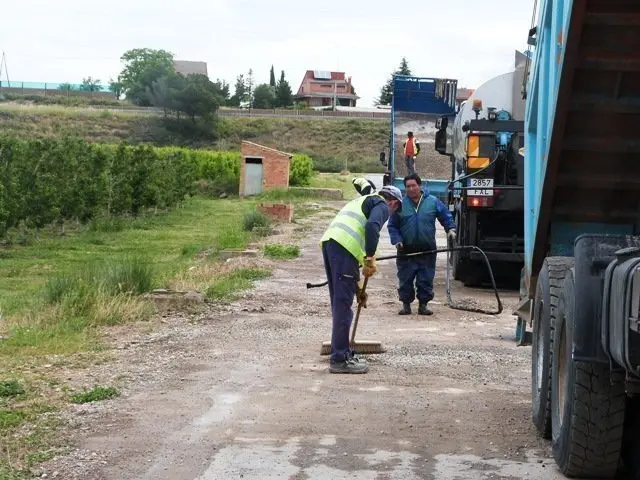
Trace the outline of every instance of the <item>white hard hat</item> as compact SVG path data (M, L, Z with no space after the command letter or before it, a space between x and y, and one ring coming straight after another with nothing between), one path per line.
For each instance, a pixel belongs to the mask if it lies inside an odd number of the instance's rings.
M392 185L386 185L381 188L379 192L381 194L385 194L385 193L393 197L399 201L400 202L402 202L402 194L400 190L396 187Z

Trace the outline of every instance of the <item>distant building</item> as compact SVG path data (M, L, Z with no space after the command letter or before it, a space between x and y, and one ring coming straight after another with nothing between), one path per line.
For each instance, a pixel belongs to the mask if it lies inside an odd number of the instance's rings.
M200 74L204 75L208 77L207 64L206 62L197 61L193 61L175 60L174 65L176 72L181 74L185 76L192 74Z
M456 103L458 107L462 104L461 103L469 99L473 93L474 91L473 89L463 88L458 88L456 94Z
M340 72L318 71L308 70L305 74L298 90L294 97L296 101L302 102L306 103L308 107L330 107L335 106L355 107L357 101L360 97L357 96L351 82L351 77L346 77L344 72Z

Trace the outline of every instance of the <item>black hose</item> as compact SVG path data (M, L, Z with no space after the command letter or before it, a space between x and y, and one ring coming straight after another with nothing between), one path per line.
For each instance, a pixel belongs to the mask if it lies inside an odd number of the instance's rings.
M477 247L478 246L464 246L444 248L406 254L400 254L380 257L376 257L376 261L380 261L393 259L419 256L458 251L467 251L474 250L479 252L482 256L490 277L491 283L497 302L497 311L488 311L477 308L457 305L449 301L449 307L455 310L465 311L485 314L490 315L498 315L503 312L503 307L490 263L484 251ZM307 283L307 288L312 288L321 287L327 285L328 281L316 284Z

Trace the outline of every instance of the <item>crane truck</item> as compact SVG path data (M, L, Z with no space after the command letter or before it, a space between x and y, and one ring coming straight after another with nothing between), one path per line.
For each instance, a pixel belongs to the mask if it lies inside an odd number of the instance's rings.
M637 433L637 398L640 388L640 140L640 2L633 0L540 0L537 23L529 33L529 43L535 52L526 84L524 210L525 260L520 302L515 313L532 331L532 420L541 436L550 440L553 456L561 472L568 478L612 478L622 470L635 469Z
M457 225L457 237L456 246L477 246L485 252L496 277L517 287L524 263L524 161L520 151L524 144L524 101L522 95L524 68L528 58L516 50L514 70L492 78L477 88L469 99L462 103L456 115L452 133L448 135L449 117L441 117L436 124L435 149L439 154L449 156L452 167L448 203ZM452 252L451 260L453 277L468 286L479 284L488 279L478 251L461 251ZM451 152L447 151L449 135L451 138Z

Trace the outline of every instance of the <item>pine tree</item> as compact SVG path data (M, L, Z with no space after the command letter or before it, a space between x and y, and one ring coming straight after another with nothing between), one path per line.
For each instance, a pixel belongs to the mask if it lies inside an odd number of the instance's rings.
M285 78L284 70L282 70L281 75L276 87L276 107L290 107L293 103L293 99L292 90L289 84Z
M407 59L403 56L400 65L396 71L392 74L381 90L379 99L376 101L376 105L390 105L392 101L393 89L393 76L394 74L407 75L412 75Z
M274 70L274 66L272 64L270 71L270 80L269 85L273 87L276 87L276 82Z

